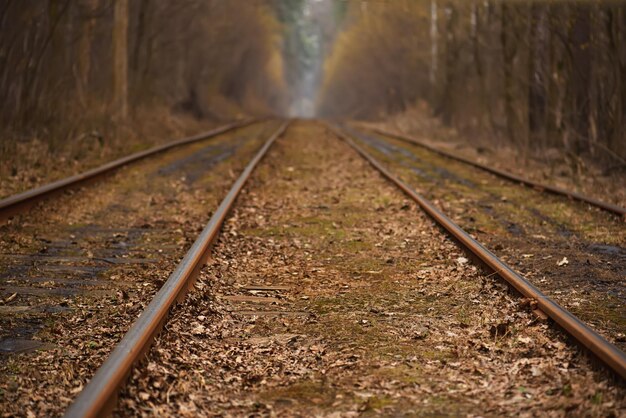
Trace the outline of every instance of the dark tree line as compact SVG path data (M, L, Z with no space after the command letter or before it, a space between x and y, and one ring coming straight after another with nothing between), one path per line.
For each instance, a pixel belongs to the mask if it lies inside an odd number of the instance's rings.
M269 0L234 1L206 0L1 0L0 5L0 121L2 128L19 132L94 119L122 121L134 115L139 109L162 106L192 113L199 117L226 117L238 112L272 112L281 108L282 66L278 45L280 29Z
M458 19L470 23L464 28L458 22L453 30L460 32L445 49L454 56L444 70L452 75L452 82L441 85L444 90L459 89L462 97L470 93L486 97L478 108L474 103L466 103L481 127L487 127L498 134L505 135L525 151L532 147L559 146L576 155L584 153L626 156L625 126L626 74L626 25L625 6L622 2L555 1L551 2L509 2L473 3L462 8L447 3L444 15L458 15ZM462 106L443 104L436 109L447 120L459 118L459 123L464 123ZM469 36L463 36L463 31L469 31Z

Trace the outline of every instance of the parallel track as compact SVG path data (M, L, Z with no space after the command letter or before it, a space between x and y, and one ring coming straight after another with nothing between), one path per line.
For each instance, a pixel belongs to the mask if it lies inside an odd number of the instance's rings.
M557 187L544 184L492 167L438 148L425 143L409 135L393 132L378 128L374 128L373 131L381 135L397 139L404 142L412 145L416 145L434 153L445 157L471 166L490 173L504 179L543 191L562 196L585 203L622 217L626 220L626 208L613 204L605 202L574 192Z
M181 301L194 282L209 256L212 245L216 240L227 216L249 177L276 140L284 133L288 125L287 121L271 136L245 168L191 248L163 286L72 404L66 412L65 417L92 417L110 414L116 405L117 395L136 363L151 346L155 337L164 325L170 309L177 301ZM573 315L544 294L479 243L409 186L401 181L338 127L329 126L330 130L354 149L385 177L416 202L432 218L461 244L467 252L480 260L540 309L621 378L626 379L626 354L607 341Z
M100 179L127 165L171 149L210 138L229 131L247 126L257 121L253 119L231 123L197 135L166 143L110 162L101 166L73 176L69 177L11 196L0 201L0 223L15 215L26 211L38 202L51 197L65 191Z
M530 299L536 306L604 364L612 371L623 379L626 379L626 354L593 330L578 318L562 307L517 273L490 251L472 237L426 199L397 177L343 131L339 127L328 125L329 129L353 148L366 160L387 179L394 184L419 205L432 219L458 241L470 255L477 258L525 297Z
M114 408L118 392L131 372L133 366L149 349L165 322L170 309L177 301L182 301L194 282L209 256L211 247L219 235L222 226L243 187L257 165L261 161L277 138L287 130L288 122L284 122L278 129L265 143L248 164L231 188L195 242L160 290L132 326L65 413L65 417L95 417L110 414Z

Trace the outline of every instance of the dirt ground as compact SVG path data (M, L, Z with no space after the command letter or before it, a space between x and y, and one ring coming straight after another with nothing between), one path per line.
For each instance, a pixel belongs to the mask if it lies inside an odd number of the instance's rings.
M90 377L164 282L209 219L212 210L216 208L237 174L278 125L275 121L234 130L223 135L170 151L126 167L101 182L48 201L0 228L0 416L58 416Z
M318 124L297 123L277 142L244 191L217 244L211 261L185 303L177 307L143 366L136 369L119 403L118 416L385 416L429 416L452 415L477 416L621 416L626 413L625 388L615 385L603 372L593 371L584 355L567 343L563 335L537 320L497 279L483 275L417 207L377 174L353 151Z
M454 129L444 127L438 120L430 116L425 109L415 108L404 113L387 119L383 122L361 124L365 126L375 126L389 130L409 134L426 143L494 167L540 182L575 191L608 202L626 207L626 166L617 159L607 159L613 162L598 163L571 155L567 155L561 150L556 149L540 150L530 150L530 154L525 161L516 148L503 144L495 146L493 140L487 136L469 136ZM598 155L602 155L604 151L598 150Z

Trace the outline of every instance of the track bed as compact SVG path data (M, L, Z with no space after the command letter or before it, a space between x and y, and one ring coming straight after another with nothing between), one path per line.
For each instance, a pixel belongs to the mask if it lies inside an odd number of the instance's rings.
M318 124L296 123L281 138L257 170L228 221L208 265L185 303L177 308L144 365L136 369L120 401L118 414L239 415L256 413L281 416L340 415L516 414L524 412L606 415L624 412L624 389L613 384L603 372L593 371L585 355L566 343L565 336L535 318L496 278L485 277L437 227L345 144Z
M107 355L160 287L193 241L223 197L233 179L263 142L279 126L275 121L247 127L158 155L124 168L105 180L47 201L0 227L0 372L0 410L8 416L30 412L43 416L60 414Z
M560 196L544 193L495 176L463 163L446 158L423 148L379 134L351 130L350 133L390 170L433 202L457 223L547 294L624 350L626 346L626 231L623 219L606 211Z

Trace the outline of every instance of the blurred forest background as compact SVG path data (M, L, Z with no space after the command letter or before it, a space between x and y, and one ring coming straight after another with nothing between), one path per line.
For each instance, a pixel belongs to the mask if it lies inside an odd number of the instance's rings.
M280 26L269 7L270 1L179 0L175 1L145 0L1 0L0 5L0 93L3 98L0 111L2 125L17 130L59 129L66 132L51 132L52 136L66 140L88 124L119 121L139 116L143 109L187 112L195 117L228 118L239 112L253 113L279 108L285 85L279 44Z
M416 108L426 109L445 125L453 127L471 137L486 139L493 144L511 144L525 156L556 149L577 159L585 155L605 163L607 170L624 168L626 159L626 1L593 1L398 0L390 1L350 2L341 32L325 65L326 71L320 106L321 116L379 119Z
M0 152L3 156L0 176L34 184L41 180L33 167L50 177L44 166L55 160L52 170L94 164L174 137L195 132L237 117L269 115L383 120L398 117L431 117L475 140L514 147L525 157L555 149L575 160L585 157L604 163L607 170L625 169L626 157L626 1L409 0L0 0Z
M22 188L39 184L44 180L64 175L161 142L201 131L229 120L246 116L284 113L289 101L289 80L294 80L293 69L288 75L283 60L283 44L290 25L303 7L303 1L255 0L0 0L0 129L1 179L10 178L0 192L5 195Z

